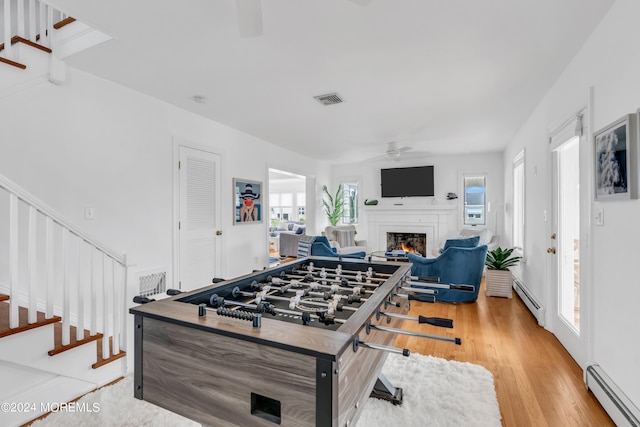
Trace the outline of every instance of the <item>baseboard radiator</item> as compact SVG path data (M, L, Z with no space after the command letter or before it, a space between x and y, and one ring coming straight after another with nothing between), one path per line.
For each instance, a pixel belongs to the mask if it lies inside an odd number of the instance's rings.
M513 287L515 291L531 312L537 320L539 326L544 326L545 322L545 310L535 297L528 291L526 287L523 283L521 279L514 276Z
M633 404L613 381L609 378L601 367L597 364L588 366L585 374L587 387L591 390L598 400L617 426L623 426L640 427L640 410Z

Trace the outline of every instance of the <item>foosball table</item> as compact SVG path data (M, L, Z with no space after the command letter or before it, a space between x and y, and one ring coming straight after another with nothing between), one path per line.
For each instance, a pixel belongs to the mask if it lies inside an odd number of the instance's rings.
M460 344L460 339L399 330L406 319L451 328L453 322L447 319L407 316L411 295L422 290L407 285L411 280L409 263L376 262L348 259L309 257L287 264L230 280L221 281L194 291L147 303L130 309L135 318L135 397L180 414L204 425L219 426L347 426L355 424L367 398L372 393L400 405L403 389L393 387L380 372L389 352L409 355L409 350L392 347L396 334L403 333Z

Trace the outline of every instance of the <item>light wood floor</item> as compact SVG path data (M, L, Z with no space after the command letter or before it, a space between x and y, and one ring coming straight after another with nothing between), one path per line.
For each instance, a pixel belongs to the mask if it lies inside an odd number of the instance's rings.
M553 334L538 326L536 321L515 293L512 299L492 297L485 297L483 285L477 302L472 304L435 304L412 302L410 315L438 316L454 319L454 329L438 328L407 320L402 328L433 334L460 337L463 345L399 335L395 343L396 347L409 348L412 352L481 365L488 369L493 375L503 426L527 427L610 426L615 425L591 393L585 388L581 370Z

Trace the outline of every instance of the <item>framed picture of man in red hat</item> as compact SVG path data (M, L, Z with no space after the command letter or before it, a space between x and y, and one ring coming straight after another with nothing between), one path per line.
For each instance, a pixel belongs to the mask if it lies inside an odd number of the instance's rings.
M262 221L262 182L233 178L234 198L234 224L257 223Z

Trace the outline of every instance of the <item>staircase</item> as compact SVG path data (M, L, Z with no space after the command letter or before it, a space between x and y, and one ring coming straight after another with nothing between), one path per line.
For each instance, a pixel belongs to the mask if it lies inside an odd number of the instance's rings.
M71 55L111 39L111 37L38 0L0 0L0 76L0 99L26 87L48 81L55 84L63 84L66 77L66 69L63 59Z
M19 426L51 410L51 406L71 401L90 391L113 381L126 373L125 345L127 265L125 256L110 249L72 225L58 213L4 176L0 175L0 379L0 401L16 405L33 404L28 411L20 410L13 412L0 411L0 426Z

